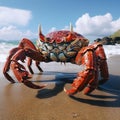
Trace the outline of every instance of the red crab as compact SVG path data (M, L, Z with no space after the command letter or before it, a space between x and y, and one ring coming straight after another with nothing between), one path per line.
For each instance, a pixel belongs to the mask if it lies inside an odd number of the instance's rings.
M15 83L13 79L8 73L10 69L12 70L14 74L18 81L23 83L27 86L31 88L38 89L45 87L47 85L41 85L41 86L33 84L32 82L27 79L31 78L31 77L29 73L26 69L21 62L24 62L25 59L28 58L27 67L28 65L29 70L32 74L34 73L31 67L32 61L33 60L35 60L36 65L40 72L44 72L43 71L39 65L40 62L49 62L53 61L60 62L70 62L74 64L80 65L84 65L85 66L83 71L78 72L77 76L76 77L73 81L71 89L67 90L64 87L64 91L69 95L72 95L84 89L84 94L87 94L91 92L95 89L96 89L99 84L103 84L107 81L109 76L107 62L106 63L106 58L102 44L95 42L94 44L88 45L89 41L81 35L73 31L73 29L71 25L70 31L64 30L52 32L44 36L41 31L41 26L39 29L39 39L38 39L36 47L35 46L30 40L25 38L21 40L20 44L15 48L13 48L10 52L4 67L3 71L4 75L10 82ZM101 80L98 80L98 76L100 72L101 78Z

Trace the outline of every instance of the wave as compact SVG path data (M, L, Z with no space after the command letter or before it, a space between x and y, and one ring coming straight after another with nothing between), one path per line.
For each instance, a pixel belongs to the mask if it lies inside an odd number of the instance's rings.
M17 47L17 44L12 43L14 42L10 42L4 41L6 42L2 41L0 43L0 62L5 62L10 50L15 47ZM16 41L15 43L17 43Z
M0 41L0 62L5 62L10 50L15 47L17 47L17 46L19 42L17 41ZM107 58L109 58L115 55L120 55L120 44L115 44L117 45L103 45Z
M115 44L117 45L103 45L105 53L106 53L106 57L109 58L116 55L120 55L120 44Z

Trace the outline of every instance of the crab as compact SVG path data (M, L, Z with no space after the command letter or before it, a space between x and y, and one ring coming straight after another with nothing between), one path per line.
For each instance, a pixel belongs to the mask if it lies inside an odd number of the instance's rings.
M80 34L77 33L73 31L73 27L71 26L70 25L70 30L65 30L55 31L47 34L46 36L42 34L41 26L39 26L39 38L38 38L36 46L28 39L27 38L23 38L17 47L10 50L9 55L6 61L3 69L3 73L7 80L8 80L12 83L15 83L15 80L10 76L9 72L10 68L13 72L17 80L27 86L34 89L40 89L46 87L46 84L41 85L37 85L33 83L33 82L29 80L31 78L31 74L35 74L31 66L32 65L32 61L35 61L36 66L40 72L44 72L40 66L40 62L51 62L53 61L67 63L65 62L69 62L73 64L82 65L84 66L84 70L78 72L75 79L74 79L70 89L68 89L64 88L64 91L69 95L74 95L74 94L83 90L84 94L88 94L95 90L98 86L103 84L108 80L109 76L108 67L105 53L103 47L101 43L95 42L94 43L89 45L89 40L84 37ZM24 63L26 59L27 57L27 63L28 71L26 68L22 63L23 62ZM100 78L100 80L97 79Z

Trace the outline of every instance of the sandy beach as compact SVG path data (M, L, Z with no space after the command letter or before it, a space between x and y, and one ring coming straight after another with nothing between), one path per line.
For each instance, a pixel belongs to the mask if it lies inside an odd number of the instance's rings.
M83 92L78 93L72 97L67 96L63 90L64 86L69 87L71 81L82 68L79 66L68 63L66 65L58 63L41 63L41 66L44 71L43 73L39 73L37 69L33 66L35 71L35 75L34 73L32 80L35 84L42 84L46 83L49 85L45 88L40 90L31 89L22 84L17 82L14 84L9 83L3 75L2 73L3 63L0 63L0 72L1 70L0 77L0 120L120 120L120 56L115 56L108 59L108 62L110 77L109 81L99 88L92 92L91 95L87 96L82 93Z

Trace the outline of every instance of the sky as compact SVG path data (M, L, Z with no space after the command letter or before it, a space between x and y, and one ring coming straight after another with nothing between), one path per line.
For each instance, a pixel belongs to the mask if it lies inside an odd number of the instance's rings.
M37 38L38 36L38 26L41 25L42 27L42 31L44 35L52 31L59 30L69 30L69 26L70 22L73 26L74 31L79 33L90 40L94 40L98 38L100 38L111 35L113 33L119 29L120 29L120 9L119 4L120 6L120 0L0 0L0 40L19 40L23 38L24 37L31 39Z

